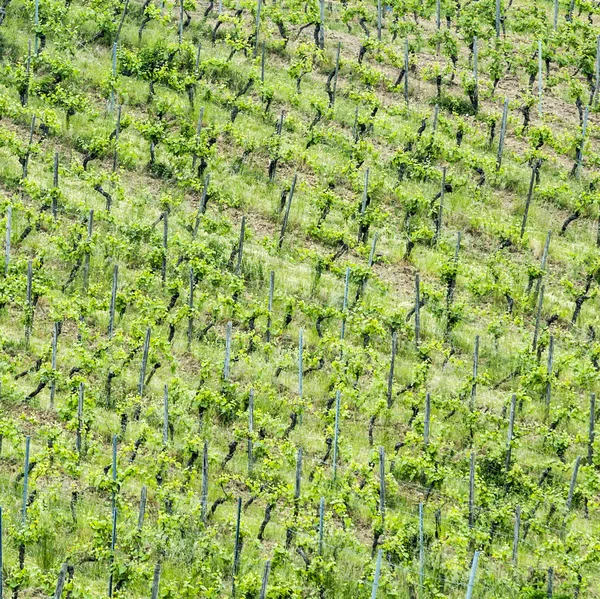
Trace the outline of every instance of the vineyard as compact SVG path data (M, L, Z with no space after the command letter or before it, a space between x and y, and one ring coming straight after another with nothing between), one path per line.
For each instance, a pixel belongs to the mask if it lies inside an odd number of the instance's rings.
M600 445L595 436L600 380L600 6L588 0L345 0L0 0L0 226L4 264L0 278L0 599L101 597L297 599L304 598L600 598Z

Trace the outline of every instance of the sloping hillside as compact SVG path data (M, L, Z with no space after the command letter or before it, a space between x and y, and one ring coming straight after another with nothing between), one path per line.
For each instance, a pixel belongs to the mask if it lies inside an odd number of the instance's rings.
M5 597L300 598L485 598L600 597L600 451L594 432L599 384L600 185L599 168L600 8L591 2L547 3L537 0L453 2L252 0L168 3L151 0L5 0L0 15L0 205L6 270L0 277L0 424L1 588Z

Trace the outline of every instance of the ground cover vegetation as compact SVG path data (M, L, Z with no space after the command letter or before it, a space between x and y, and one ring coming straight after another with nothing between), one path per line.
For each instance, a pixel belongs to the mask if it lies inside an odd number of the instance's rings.
M586 0L370 1L268 0L3 0L0 9L0 187L4 264L0 282L0 596L205 598L480 597L484 598L600 597L600 449L595 438L600 371L600 196L598 95L600 84L600 7Z

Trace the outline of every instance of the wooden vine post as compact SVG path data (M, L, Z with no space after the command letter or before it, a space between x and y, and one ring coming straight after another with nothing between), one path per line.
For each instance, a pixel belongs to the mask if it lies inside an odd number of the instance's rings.
M140 370L140 374L138 384L138 393L140 397L143 397L148 357L149 352L151 331L149 326L146 331L145 339L143 347L142 362Z
M114 332L115 309L116 305L117 294L118 286L118 265L114 264L113 273L111 296L109 310L109 321L108 334L109 340L112 340Z
M12 205L7 205L6 220L5 249L5 276L8 276L9 267L10 263L11 243L12 223Z
M510 470L511 456L513 436L515 415L516 409L516 394L513 394L510 407L509 422L508 428L507 443L505 465L505 472L507 475Z
M467 590L466 599L472 599L474 590L475 581L478 565L480 554L480 550L475 551L472 563L471 568Z
M241 516L242 500L240 496L237 500L236 521L235 539L232 574L232 597L236 597L236 580L239 568L240 554L240 530Z
M287 228L289 218L290 210L293 198L296 184L297 180L297 175L295 174L293 179L291 188L287 199L285 211L278 243L278 248L281 249Z
M521 513L521 508L518 504L515 509L515 520L513 536L513 541L512 558L513 564L516 568L518 557L518 549L520 537Z
M333 478L335 482L337 474L338 450L339 437L340 411L341 395L339 390L336 391L335 406L335 412L334 433L333 456Z
M59 323L54 321L53 326L52 346L51 353L51 360L52 378L50 382L50 407L53 408L55 399L57 369L57 347L59 332Z
M596 397L595 393L591 393L590 396L589 428L588 435L588 465L591 466L593 465L594 452L595 430L595 417L596 401Z
M397 350L397 333L395 330L392 334L392 340L391 351L390 364L388 376L387 401L387 405L388 409L391 409L393 401L393 384L395 361Z
M506 134L508 114L508 109L509 103L508 98L505 98L504 104L501 123L501 127L499 139L498 149L496 163L496 171L500 170L502 162L503 153L504 145Z
M205 440L203 448L202 475L201 502L201 519L204 524L206 524L207 516L208 488L208 442Z
M273 307L273 303L275 279L275 275L274 271L270 271L269 284L268 306L267 319L266 342L270 344L271 338L272 315Z

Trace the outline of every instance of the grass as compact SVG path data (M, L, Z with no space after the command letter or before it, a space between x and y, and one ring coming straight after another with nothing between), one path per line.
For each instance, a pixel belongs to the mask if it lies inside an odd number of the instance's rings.
M172 137L196 123L202 105L205 122L220 135L209 163L212 193L196 242L189 237L201 186L190 181L190 156L174 156L166 139L156 150L163 177L148 171L148 144L131 123L120 135L117 185L105 182L112 165L111 151L82 172L79 141L114 129L102 92L110 70L109 46L85 42L96 32L89 6L74 1L67 22L80 24L67 59L77 69L72 81L88 100L88 108L69 120L57 109L57 127L29 163L30 188L22 188L19 163L8 146L1 148L2 209L12 203L14 241L29 222L40 223L23 242L14 244L1 314L3 435L0 499L6 523L4 560L7 586L26 596L52 593L61 561L75 564L72 595L104 596L108 585L110 529L110 442L119 433L119 510L115 577L122 596L148 596L155 562L162 560L161 597L230 596L236 496L257 497L242 515L243 546L238 596L257 596L265 559L273 560L268 597L369 595L374 568L371 545L378 518L378 446L385 446L388 463L383 575L378 597L406 596L418 589L417 505L425 502L426 593L431 596L463 597L474 548L484 549L475 592L482 597L525 597L528 588L544 589L548 566L556 568L555 591L574 594L581 571L584 596L596 597L598 577L593 539L598 527L596 466L581 468L572 512L565 516L565 502L575 456L586 453L588 392L597 391L597 374L589 357L597 348L585 329L598 321L594 298L585 303L577 327L568 326L574 303L564 281L581 286L584 256L596 257L594 213L573 224L563 238L556 234L582 184L564 177L569 157L551 150L542 170L542 191L566 184L566 192L533 198L525 240L498 250L505 229L519 225L530 174L523 157L528 139L514 130L520 120L511 115L509 145L500 174L494 172L495 144L489 149L483 119L469 117L462 147L455 142L457 119L442 102L436 142L441 148L427 179L409 178L399 183L389 160L432 112L428 84L411 75L411 102L407 110L398 92L379 85L373 91L384 104L366 140L363 165L350 161L357 92L366 92L351 54L344 49L335 113L316 126L322 142L305 149L314 101L324 101L324 76L331 67L341 23L333 25L323 66L304 78L300 96L286 70L298 44L268 55L266 81L274 90L273 108L265 116L257 92L250 91L251 105L230 125L229 89L259 70L238 52L228 64L229 47L208 42L209 25L195 14L185 39L202 42L202 61L219 61L214 75L199 83L193 109L182 92L160 85L150 106L147 82L119 75L119 96L128 120L152 118L157 105L167 105ZM453 191L445 196L443 234L437 247L418 242L409 260L404 258L407 238L403 225L408 201L421 196L426 206L439 190L439 167L446 164ZM540 360L530 354L536 301L526 295L527 266L538 265L547 231L553 229L543 316L559 315L555 324L542 326ZM373 232L379 233L376 259L362 300L353 302L371 246L354 247L365 167L371 171ZM467 526L471 361L475 334L482 338L473 445L477 456L475 529ZM13 0L1 30L6 65L27 52L29 6ZM34 468L24 571L18 565L23 435L31 434ZM35 95L22 110L8 70L0 92L12 110L1 123L26 141L31 114L55 109ZM65 293L60 289L82 250L76 236L84 234L88 210L95 209L89 294L82 293L80 273ZM51 329L61 319L56 408L49 408L47 390L28 402L23 399L49 371ZM461 318L447 335L444 275L459 230L463 233L454 305ZM333 413L326 405L336 388L342 391L339 480L331 481L331 460L322 463L333 428ZM30 349L22 342L26 264L31 257L35 267L34 291L39 294ZM268 142L281 109L286 110L282 158L275 183L267 182ZM521 399L509 485L503 475L507 412L512 391ZM206 527L200 520L201 459L188 463L209 442L209 507L225 496ZM61 154L59 223L40 210L40 195L51 186L53 152ZM414 303L414 272L420 272L428 302L422 310L422 351L416 352L408 312ZM557 340L551 417L558 423L549 429L543 407L546 349L550 332ZM280 194L297 171L299 179L282 252L277 251ZM106 336L113 264L120 267L119 302L126 307L112 344ZM143 336L148 325L153 329L149 365L160 364L140 402L136 395ZM74 452L76 388L85 383L86 452L80 463ZM191 264L197 273L195 327L207 331L187 348L187 279ZM255 390L255 472L247 476L247 393ZM238 278L227 266L244 214L248 220L242 273ZM511 567L514 506L520 505L529 533L520 545L518 568ZM334 181L337 199L318 236L313 231L319 212L314 200ZM227 321L234 321L232 387L223 389L224 330ZM150 226L169 204L168 282L160 283L162 225ZM392 410L385 408L392 325L399 331ZM292 498L297 447L305 449L301 509L295 522ZM305 376L303 398L298 398L297 340L303 329L306 367L324 361L324 367ZM314 282L316 265L331 256L337 247L322 240L341 235L352 247ZM346 342L338 341L346 266L353 268ZM276 273L272 344L264 343L269 271ZM174 439L162 447L162 385L168 384ZM144 32L142 48L173 36L173 27L152 23ZM325 555L316 557L318 501L326 498ZM424 391L432 395L431 446L422 449ZM109 215L91 182L97 175L118 197ZM150 488L147 518L141 536L135 533L141 485ZM122 46L138 48L134 12L124 22ZM267 504L278 499L262 543L255 538ZM568 143L569 121L558 114L545 121ZM291 526L311 565L285 545L286 529ZM60 57L67 35L49 35L47 53ZM318 337L314 313L334 307ZM302 412L301 423L285 438L291 411ZM246 147L257 146L237 172L232 167ZM414 218L421 227L433 227L427 208ZM477 188L474 165L485 169L486 185ZM484 112L500 109L501 99L485 98ZM506 315L505 288L515 300L513 315ZM233 460L221 465L233 440L239 440ZM277 37L268 24L263 32L272 51ZM451 89L452 106L465 102L461 91ZM109 404L105 377L116 370ZM368 440L369 421L375 416L372 447ZM40 359L43 367L16 378ZM70 509L72 493L77 492L75 520ZM497 348L489 329L500 326ZM549 466L552 471L541 487L539 477ZM442 525L436 536L435 514L439 509ZM168 343L169 324L177 329Z

